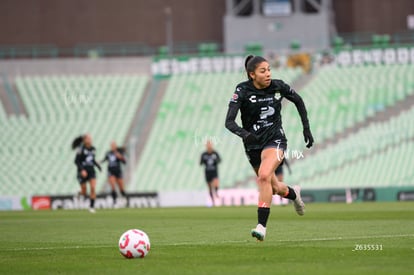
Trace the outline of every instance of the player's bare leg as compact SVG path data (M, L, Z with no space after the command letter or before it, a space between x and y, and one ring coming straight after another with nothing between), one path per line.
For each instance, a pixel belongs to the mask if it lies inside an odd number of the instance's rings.
M81 183L80 186L81 190L79 191L78 195L81 196L85 197L87 192L87 188L86 183Z
M117 178L116 181L119 189L122 195L123 196L125 197L126 195L124 187L124 183L123 178Z
M115 176L110 176L108 179L109 184L111 189L111 196L113 200L113 205L115 206L117 200L116 185L116 180Z
M273 173L271 183L272 181L272 186L273 194L277 194L283 198L289 199L293 201L295 210L296 211L298 215L304 215L305 210L305 206L301 198L300 189L298 186L294 186L293 188L289 187L283 182L279 181L277 177L276 177Z
M212 183L214 190L214 195L218 200L219 198L218 194L219 184L219 180L220 179L216 178L214 179L213 179Z
M95 193L96 185L96 179L90 179L89 184L90 182L90 206L89 210L91 213L95 213L95 209L94 207L96 196L96 191Z
M279 198L282 200L280 201L282 206L288 205L289 201L289 200L283 197ZM283 172L282 174L278 174L276 177L279 182L284 182L284 177Z
M213 181L212 181L208 183L209 193L212 203L213 206L215 206L215 202L213 190Z
M272 177L277 166L280 164L281 160L278 159L278 155L275 152L276 148L267 148L262 151L261 156L261 164L257 172L257 181L259 190L258 211L258 224L255 229L251 231L252 236L256 238L260 241L264 240L266 233L266 228L267 222L270 212L270 208L272 201L273 190L272 183Z

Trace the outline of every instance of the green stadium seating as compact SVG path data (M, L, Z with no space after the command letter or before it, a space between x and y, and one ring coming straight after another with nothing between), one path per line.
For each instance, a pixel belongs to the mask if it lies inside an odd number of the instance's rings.
M319 151L315 154L296 161L292 164L293 175L286 175L288 182L300 184L304 187L311 188L367 187L378 186L403 186L411 184L414 176L414 172L410 158L414 152L414 125L412 121L414 114L414 106L412 108L384 122L372 123L368 126L328 147Z
M344 68L333 66L322 67L312 81L300 91L308 109L309 118L314 136L318 143L322 143L327 139L364 120L391 106L408 95L414 93L414 65L384 65L382 66L364 66ZM304 148L301 132L303 128L297 119L298 115L294 106L287 106L283 110L284 129L289 139L289 147L299 149Z
M0 186L0 194L26 195L41 194L75 194L79 188L76 181L76 169L73 163L75 153L70 150L71 141L78 135L87 132L92 134L97 151L99 161L108 149L111 140L115 140L121 145L124 141L146 85L149 78L142 76L131 76L103 75L101 76L64 76L20 77L16 78L16 85L28 113L28 117L22 116L11 116L5 119L0 109L0 141L3 147L0 156L0 174L4 176ZM105 182L106 173L98 173L98 185Z

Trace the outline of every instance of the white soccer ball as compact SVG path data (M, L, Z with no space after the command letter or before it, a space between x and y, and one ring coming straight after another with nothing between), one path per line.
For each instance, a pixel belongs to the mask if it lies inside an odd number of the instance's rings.
M124 257L129 258L143 258L147 255L150 250L150 241L148 235L144 231L136 229L131 229L122 234L119 241L119 248L120 252Z

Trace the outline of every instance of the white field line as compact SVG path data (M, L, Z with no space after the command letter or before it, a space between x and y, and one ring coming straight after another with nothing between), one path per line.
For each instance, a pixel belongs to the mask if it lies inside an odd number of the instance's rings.
M385 235L363 236L355 236L343 237L339 236L337 237L315 238L293 239L284 239L273 241L274 242L282 243L291 242L311 242L328 241L351 240L375 239L386 238L399 238L414 237L414 234L396 234L392 235ZM167 244L163 244L166 245L177 246L184 245L188 245L209 244L213 244L236 243L248 243L248 240L231 240L229 241L224 241L212 242L210 241L192 242L173 243Z
M290 240L286 239L273 241L276 242L282 243L291 242L313 242L330 241L353 240L375 239L386 238L401 238L414 237L414 234L397 234L393 235L384 235L362 236L337 237L315 238L294 239ZM87 249L104 248L117 248L117 245L82 245L78 246L66 246L44 247L33 247L4 249L0 249L0 252L9 251L17 251L15 252L24 251L53 250ZM221 241L209 241L189 242L167 243L157 243L157 245L164 246L180 246L201 245L210 244L210 245L238 243L248 243L248 240L225 240Z

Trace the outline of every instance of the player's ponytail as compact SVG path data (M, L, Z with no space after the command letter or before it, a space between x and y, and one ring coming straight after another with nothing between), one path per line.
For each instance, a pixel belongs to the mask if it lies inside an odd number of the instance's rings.
M250 73L255 71L259 63L266 62L268 61L264 58L260 56L258 56L248 55L245 60L245 69L249 80L253 80L250 75Z
M84 135L83 135L76 137L73 141L71 146L73 151L75 149L77 148L82 144L84 137Z

